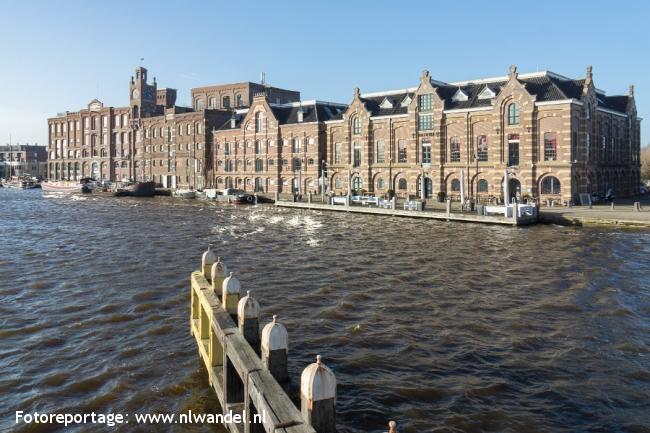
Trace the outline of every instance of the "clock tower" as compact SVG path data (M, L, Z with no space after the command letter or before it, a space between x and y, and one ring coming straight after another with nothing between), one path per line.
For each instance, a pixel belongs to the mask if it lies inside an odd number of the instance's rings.
M130 83L130 96L131 118L134 120L144 117L148 117L156 114L156 102L157 84L155 81L155 77L152 85L147 83L147 69L140 66L135 69L135 80L132 75Z

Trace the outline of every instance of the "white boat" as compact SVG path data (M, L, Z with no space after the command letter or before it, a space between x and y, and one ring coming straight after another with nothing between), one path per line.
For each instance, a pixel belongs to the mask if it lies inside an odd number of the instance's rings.
M178 189L174 191L173 191L172 195L175 197L179 198L188 199L192 199L196 197L196 193L194 190L184 189Z
M58 181L54 182L50 181L46 181L41 183L42 190L45 192L73 193L82 192L83 185L78 182L66 181Z

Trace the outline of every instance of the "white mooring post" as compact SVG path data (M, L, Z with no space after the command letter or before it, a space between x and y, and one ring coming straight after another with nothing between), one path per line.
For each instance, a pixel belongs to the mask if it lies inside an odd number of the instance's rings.
M394 195L391 199L391 209L394 210L396 209L396 198Z
M311 205L312 201L312 193L310 192L308 192L308 204Z
M394 421L390 421L388 425L389 427L389 429L387 433L399 433L397 430L397 423Z
M236 322L237 309L241 293L241 286L239 280L230 272L228 277L225 278L222 285L222 306L233 318Z
M450 216L451 210L451 199L447 199L446 202L446 215L449 216Z
M208 280L211 276L211 268L217 259L217 258L210 246L208 246L208 249L203 253L202 258L202 267L201 269L204 277Z
M315 363L310 364L301 374L301 410L304 421L315 429L317 433L336 433L335 413L336 399L336 379L334 373L326 366L322 363L320 355L318 355Z
M288 334L286 328L282 324L277 321L277 315L273 315L273 321L269 323L262 329L261 348L262 362L266 368L279 383L283 383L288 381Z
M274 194L275 202L278 202L279 200L279 193L276 191Z
M216 263L213 263L211 270L211 279L212 289L215 294L219 297L222 295L221 290L223 282L226 277L227 272L227 268L221 257L217 257Z
M238 324L240 330L246 340L255 351L258 355L260 351L259 318L260 320L260 304L251 296L251 292L247 291L247 295L240 299L237 306Z

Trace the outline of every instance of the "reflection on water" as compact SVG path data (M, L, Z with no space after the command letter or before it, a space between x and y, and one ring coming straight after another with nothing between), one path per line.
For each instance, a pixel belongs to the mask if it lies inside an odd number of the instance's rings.
M212 411L218 405L208 385L188 329L188 276L199 264L200 255L210 241L241 280L243 289L251 289L263 307L263 323L277 313L290 332L290 371L294 381L318 352L337 375L339 432L383 431L388 419L397 419L401 432L501 432L650 431L650 284L648 263L650 234L631 232L606 232L547 226L516 228L279 209L268 206L240 207L165 198L147 199L50 196L44 199L39 191L0 191L0 411L0 430L12 429L14 410L54 412L151 412ZM156 431L223 431L218 427L160 426ZM33 427L25 431L52 431Z

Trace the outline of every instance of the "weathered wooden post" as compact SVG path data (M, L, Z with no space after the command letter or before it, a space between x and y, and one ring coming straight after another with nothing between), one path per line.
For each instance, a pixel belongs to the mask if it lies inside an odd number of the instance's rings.
M251 295L250 291L247 291L247 294L239 300L237 308L238 324L240 330L246 340L259 356L260 348L260 333L259 329L260 309L260 304Z
M397 430L397 423L394 421L390 421L388 425L389 427L389 429L387 433L399 433Z
M217 260L213 264L211 270L211 278L212 289L217 297L221 297L222 293L221 292L222 285L227 273L227 268L221 257L217 257Z
M288 381L288 334L286 328L281 323L277 322L277 315L273 315L273 320L264 327L262 331L261 345L262 361L266 368L277 381L281 383Z
M212 265L216 262L217 258L213 251L209 245L207 250L203 253L202 258L202 268L201 268L203 275L206 279L211 279L211 269Z
M301 378L301 410L304 421L315 429L317 433L336 433L335 413L336 399L336 379L334 373L326 366L321 361L320 355L318 355L315 363L310 364L302 373Z
M225 278L222 285L222 307L230 314L234 321L237 321L237 309L241 293L241 286L239 280L230 272L228 277Z

